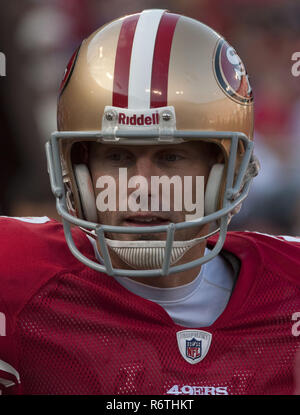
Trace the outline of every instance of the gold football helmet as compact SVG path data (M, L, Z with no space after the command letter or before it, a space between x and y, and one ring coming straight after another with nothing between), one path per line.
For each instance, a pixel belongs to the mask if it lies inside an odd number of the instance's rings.
M110 255L111 249L135 269L129 272L131 276L159 276L182 271L206 262L218 254L224 242L229 221L247 195L251 181L258 171L257 163L253 155L253 97L245 67L235 50L216 31L196 20L163 10L147 10L112 21L89 36L74 53L68 65L61 85L58 106L58 131L54 132L46 146L51 186L57 202L57 210L62 217L67 241L73 254L88 266L111 275L126 276L129 270L113 268ZM94 141L101 143L137 145L178 143L198 140L214 143L222 150L223 160L212 167L205 190L204 216L195 220L155 227L116 227L98 223L95 196L88 165L73 154L74 143ZM190 247L204 238L190 241L174 241L174 233L182 228L208 224L218 224L205 238L215 232L219 232L218 242L210 253L196 260L179 265L174 265ZM94 262L84 256L74 244L70 230L70 224L89 230L99 242L103 263ZM154 233L159 231L166 233L166 241L143 241L119 244L106 238L106 233Z

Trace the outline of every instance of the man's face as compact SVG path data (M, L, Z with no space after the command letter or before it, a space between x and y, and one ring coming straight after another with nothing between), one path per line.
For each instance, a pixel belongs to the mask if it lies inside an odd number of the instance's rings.
M166 225L171 222L175 223L184 222L187 214L192 213L187 210L185 200L182 200L182 210L177 210L175 201L179 188L171 185L169 194L163 194L164 190L163 186L153 187L153 178L165 176L169 178L176 177L182 185L181 198L187 198L194 203L198 200L204 198L203 189L196 186L196 177L203 177L203 182L205 186L212 165L217 162L218 150L215 145L202 142L187 142L182 144L172 145L115 145L91 143L89 147L89 166L92 176L96 199L104 189L99 187L99 177L110 176L113 180L116 187L111 189L116 193L116 210L98 211L98 217L99 223L115 226L151 226ZM119 240L166 240L166 232L161 233L135 234L107 234L107 238ZM201 235L201 227L195 227L175 232L175 240L189 240ZM133 199L141 204L141 197L136 198L136 190L143 191L143 210L131 211L124 199L128 202ZM128 188L127 184L136 176L143 178L143 185L139 184L132 188ZM192 177L188 183L192 184L188 191L184 190L186 176ZM127 182L124 189L124 182L120 177L120 170L126 173ZM169 199L169 207L163 206L164 197ZM156 207L155 212L151 203L155 199ZM124 211L124 203L127 205ZM145 199L147 206L145 210ZM119 209L122 204L123 209Z

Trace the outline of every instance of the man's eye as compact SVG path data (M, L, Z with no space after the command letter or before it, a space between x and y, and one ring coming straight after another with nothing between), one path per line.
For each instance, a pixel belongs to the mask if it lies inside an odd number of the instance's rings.
M174 153L166 153L164 154L163 154L158 158L162 161L170 162L174 162L177 161L182 160L183 157L181 155Z
M114 154L110 154L108 158L109 158L114 161L120 161L122 157L123 156L119 153L112 153Z
M107 156L108 159L112 161L119 162L128 161L132 159L132 158L129 153L123 152L112 152L114 153L109 153Z

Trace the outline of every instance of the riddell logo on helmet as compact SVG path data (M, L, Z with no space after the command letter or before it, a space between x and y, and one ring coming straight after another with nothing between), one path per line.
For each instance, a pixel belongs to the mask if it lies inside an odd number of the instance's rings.
M140 114L142 115L133 114L132 116L128 116L124 113L119 113L118 116L118 122L119 124L128 125L137 125L141 126L146 125L158 125L159 123L159 116L158 112L157 112L150 115Z

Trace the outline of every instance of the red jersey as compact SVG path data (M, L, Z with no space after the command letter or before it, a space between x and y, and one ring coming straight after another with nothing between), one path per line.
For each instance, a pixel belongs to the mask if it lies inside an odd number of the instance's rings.
M146 395L249 394L293 394L295 390L294 367L300 332L300 241L295 238L288 240L250 232L229 232L223 249L239 259L240 269L234 291L224 312L211 326L195 328L195 333L199 330L209 337L210 343L192 337L179 345L178 333L189 329L175 324L163 308L128 291L113 278L90 269L73 257L65 241L62 225L53 220L42 223L28 223L12 218L2 217L0 221L1 246L0 255L0 387L2 393L39 394L133 394ZM94 260L93 249L85 234L80 229L74 229L73 236L77 247L87 256ZM206 346L204 358L195 364L195 358L200 356ZM208 241L211 246L217 241L214 237Z

